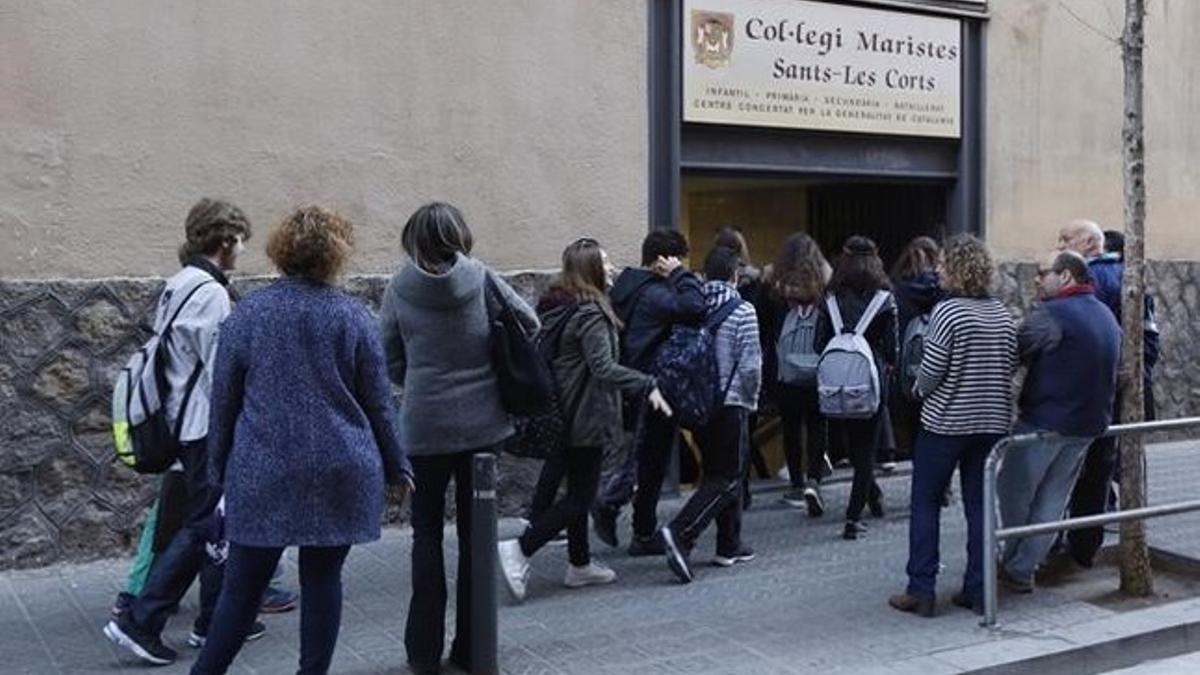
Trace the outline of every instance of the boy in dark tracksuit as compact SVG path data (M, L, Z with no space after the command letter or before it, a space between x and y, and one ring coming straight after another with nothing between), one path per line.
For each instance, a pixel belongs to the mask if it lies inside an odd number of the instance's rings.
M753 305L740 299L736 289L738 256L728 249L717 248L706 259L704 292L709 315L718 312L730 302L739 304L716 329L715 346L720 385L724 393L722 403L704 428L696 430L695 437L701 451L704 477L701 485L670 524L661 530L668 566L683 583L692 581L690 553L700 535L715 518L717 522L717 548L714 563L723 567L754 559L754 552L741 541L741 478L748 448L748 417L756 409L762 374L762 354L758 331L758 319Z

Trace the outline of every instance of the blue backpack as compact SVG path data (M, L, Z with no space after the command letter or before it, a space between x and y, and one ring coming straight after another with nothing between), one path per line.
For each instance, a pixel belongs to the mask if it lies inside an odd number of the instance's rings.
M719 327L744 300L735 297L711 312L700 326L678 325L673 327L666 341L657 353L654 368L657 386L673 410L675 420L685 429L696 430L706 425L714 411L720 406L736 372L736 367L730 377L730 382L720 383L715 350L715 336Z

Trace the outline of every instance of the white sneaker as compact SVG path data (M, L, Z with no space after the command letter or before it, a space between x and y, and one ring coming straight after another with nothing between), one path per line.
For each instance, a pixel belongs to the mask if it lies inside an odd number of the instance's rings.
M527 582L530 574L530 566L527 558L523 553L520 547L519 540L512 539L499 542L498 547L499 560L504 578L513 597L517 602L521 602L525 599Z
M600 585L615 582L617 578L615 571L593 559L588 565L580 566L568 565L564 581L564 585L569 588L579 588L592 585Z

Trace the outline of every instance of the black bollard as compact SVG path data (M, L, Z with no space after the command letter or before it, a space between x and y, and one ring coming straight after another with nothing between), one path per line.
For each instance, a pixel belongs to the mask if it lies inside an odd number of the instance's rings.
M496 582L497 550L497 536L496 488L497 484L496 457L493 453L479 453L473 456L472 479L474 488L471 512L471 634L472 673L476 675L496 675L498 671L498 610Z

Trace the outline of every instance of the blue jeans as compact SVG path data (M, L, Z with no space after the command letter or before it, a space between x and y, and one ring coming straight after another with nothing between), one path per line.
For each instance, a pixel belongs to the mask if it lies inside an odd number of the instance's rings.
M242 646L258 612L262 596L270 581L284 549L253 547L231 544L220 596L205 645L191 671L193 675L226 672ZM350 546L314 547L301 546L299 554L299 572L303 599L300 622L301 634L299 673L303 675L326 673L330 666L339 633L342 607L342 590L341 571Z
M1000 468L997 485L1002 525L1012 527L1054 521L1063 517L1092 437L1061 437L1037 441L1023 446L1015 446L1009 449ZM1014 579L1031 582L1035 572L1053 545L1057 535L1047 534L1033 537L1005 540L1001 560L1005 570ZM1029 425L1022 423L1015 429L1018 434L1039 431Z
M959 436L943 435L921 430L917 437L913 457L908 572L909 580L907 591L910 595L925 598L934 597L939 560L940 514L945 493L956 467L960 473L960 482L968 533L967 548L968 558L962 586L962 593L971 599L982 598L983 574L982 528L983 508L983 469L989 451L1003 436L998 434L982 434Z

